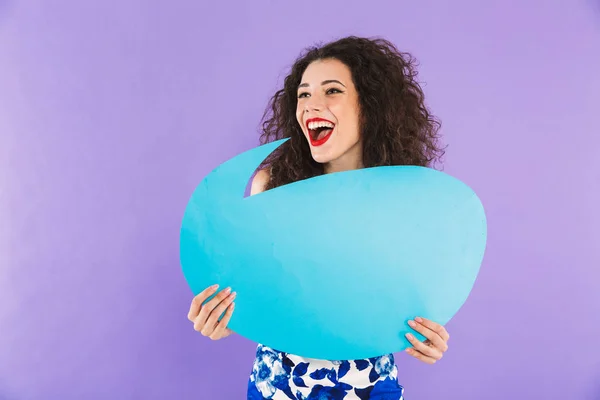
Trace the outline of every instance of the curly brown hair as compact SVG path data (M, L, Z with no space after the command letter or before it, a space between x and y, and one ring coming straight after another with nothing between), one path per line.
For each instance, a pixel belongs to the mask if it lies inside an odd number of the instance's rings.
M296 119L297 90L305 70L314 60L337 59L349 68L358 94L361 117L360 133L363 144L363 166L368 167L395 165L413 165L430 167L444 155L444 149L439 146L438 132L441 125L424 104L424 94L416 79L416 61L410 54L399 51L390 41L379 38L372 39L350 36L324 45L309 47L296 60L284 82L284 87L276 92L270 100L262 119L262 129L260 140L262 144L285 138L290 138L272 153L261 165L261 169L268 169L271 175L264 190L323 174L324 167L312 158L309 146Z

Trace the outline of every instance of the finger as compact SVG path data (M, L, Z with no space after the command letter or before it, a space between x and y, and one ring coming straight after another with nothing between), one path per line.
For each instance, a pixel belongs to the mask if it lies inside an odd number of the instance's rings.
M450 337L445 327L437 323L422 317L417 317L416 316L415 321L423 325L429 329L435 332L446 342L448 341Z
M188 314L188 320L193 321L198 315L203 304L206 299L216 292L218 285L214 285L207 288L194 297L191 304Z
M441 350L435 347L428 346L422 342L417 339L414 335L407 332L406 337L413 346L415 351L416 350L424 355L438 360L442 358L443 354Z
M406 352L413 357L418 359L428 364L435 364L437 360L431 357L429 357L419 352L412 348L408 348L407 350L406 348Z
M447 350L447 344L438 333L428 328L421 324L411 320L407 322L411 328L420 333L432 343L435 347L444 352Z
M209 301L203 304L198 315L194 321L194 329L201 332L206 324L206 322L212 312L218 305L222 301L230 294L232 288L226 288L215 296Z
M215 327L219 321L218 320L221 315L225 312L228 306L232 303L236 296L236 292L233 292L220 303L210 314L206 322L205 327Z
M228 336L231 332L227 327L230 320L235 307L235 303L231 303L227 308L226 312L221 320L217 325L212 335L208 336L212 339L215 340Z

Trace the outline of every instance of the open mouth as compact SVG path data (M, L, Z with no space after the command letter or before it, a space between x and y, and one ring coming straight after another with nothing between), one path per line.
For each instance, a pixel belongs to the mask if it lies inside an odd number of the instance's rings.
M314 146L319 146L325 143L331 136L336 125L332 122L321 118L314 118L306 121L306 123L308 130L311 144Z

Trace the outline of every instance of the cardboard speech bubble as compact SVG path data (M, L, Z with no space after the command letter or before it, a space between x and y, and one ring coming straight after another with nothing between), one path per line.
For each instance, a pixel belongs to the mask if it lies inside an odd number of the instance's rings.
M415 333L406 322L417 316L425 317L444 325L455 315L465 302L474 284L483 259L487 237L487 222L483 206L476 194L464 183L444 173L428 168L412 166L375 167L324 175L286 185L253 196L243 197L249 179L266 156L283 143L285 139L249 150L225 162L207 175L191 196L183 217L180 240L181 263L184 275L194 295L216 282L223 288L230 286L237 292L236 307L229 325L233 331L249 339L285 352L311 358L334 360L361 359L404 350L410 344L403 335L408 332Z

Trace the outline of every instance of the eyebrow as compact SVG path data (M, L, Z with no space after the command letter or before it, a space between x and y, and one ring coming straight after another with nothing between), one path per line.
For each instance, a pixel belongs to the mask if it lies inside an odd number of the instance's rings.
M326 80L321 82L321 85L324 85L332 83L337 83L343 86L343 87L347 87L339 81L337 80ZM308 87L310 85L307 83L303 83L299 85L298 88L304 87Z

